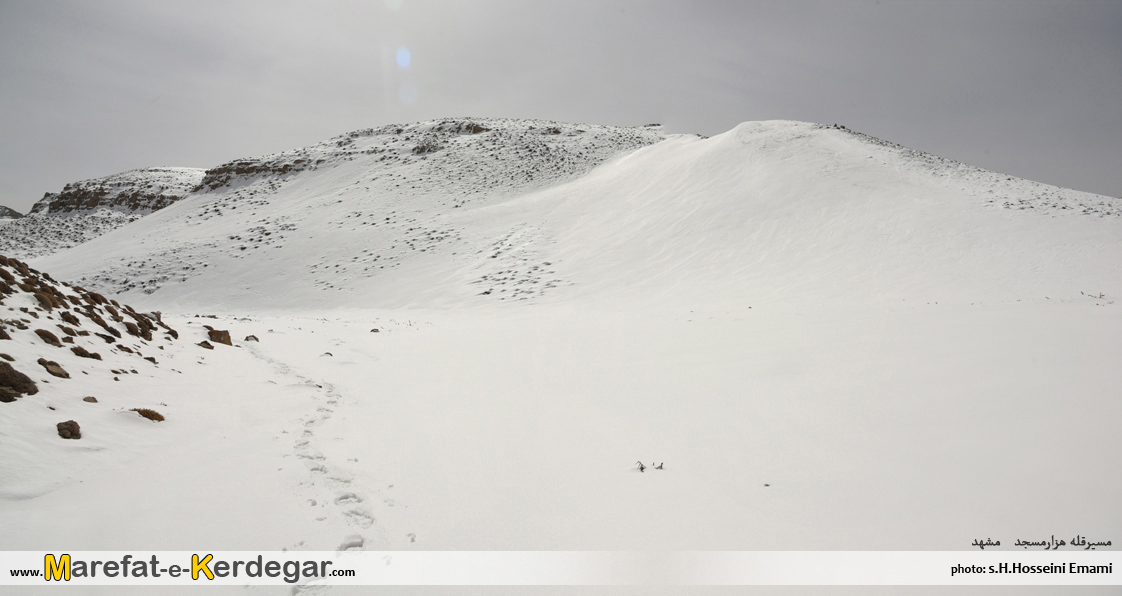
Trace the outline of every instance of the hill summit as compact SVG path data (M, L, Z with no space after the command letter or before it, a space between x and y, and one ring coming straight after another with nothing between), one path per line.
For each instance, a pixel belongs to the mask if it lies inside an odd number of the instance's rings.
M81 250L44 258L42 266L99 291L119 293L138 303L198 305L209 308L456 307L531 300L660 301L733 304L801 300L905 300L928 296L969 301L972 296L1070 296L1095 285L1122 290L1119 271L1109 265L1119 253L1120 200L1046 185L968 166L837 127L790 121L747 122L719 136L664 135L659 127L613 127L526 120L462 118L360 130L308 147L257 158L236 160L205 172L197 191L126 228L89 242Z

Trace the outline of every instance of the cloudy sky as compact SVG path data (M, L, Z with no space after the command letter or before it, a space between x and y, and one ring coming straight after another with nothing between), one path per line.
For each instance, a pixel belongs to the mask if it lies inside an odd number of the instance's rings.
M24 212L46 191L58 191L65 183L148 166L212 167L225 161L299 147L358 128L448 116L526 117L621 125L662 122L668 131L715 135L747 120L792 119L839 124L907 146L1039 181L1118 197L1122 189L1122 2L934 1L725 2L591 1L584 2L357 0L208 2L0 0L0 203Z

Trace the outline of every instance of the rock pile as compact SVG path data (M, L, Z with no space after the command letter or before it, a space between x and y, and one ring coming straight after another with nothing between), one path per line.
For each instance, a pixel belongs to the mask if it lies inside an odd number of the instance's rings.
M157 349L156 341L175 341L179 334L163 322L159 313L142 313L96 292L54 280L49 274L38 271L17 259L0 255L0 341L11 341L13 349L0 360L0 403L10 403L23 396L36 394L39 388L28 374L34 374L36 362L47 373L58 379L72 379L71 372L88 370L90 365L104 360L101 350L109 349L109 355L146 360L156 366L156 358L143 353L149 348Z

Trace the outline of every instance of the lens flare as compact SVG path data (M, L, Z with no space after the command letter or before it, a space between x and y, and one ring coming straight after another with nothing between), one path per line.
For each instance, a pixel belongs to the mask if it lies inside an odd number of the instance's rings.
M396 59L397 64L403 69L407 69L411 63L411 55L408 49L404 47L402 47L397 50Z

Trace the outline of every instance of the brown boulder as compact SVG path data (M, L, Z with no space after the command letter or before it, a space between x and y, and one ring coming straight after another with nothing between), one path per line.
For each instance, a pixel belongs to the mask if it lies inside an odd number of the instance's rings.
M207 341L203 341L197 344L198 345L206 349L209 349L213 350L214 346Z
M8 354L0 353L0 358L1 358L10 362L15 360L14 359L14 358Z
M70 420L71 421L61 422L56 425L59 436L65 439L81 439L80 427L76 421Z
M0 386L0 403L10 403L15 401L21 394L12 389L8 387Z
M69 312L65 312L60 313L60 317L66 322L72 325L77 326L81 326L81 322L76 316Z
M88 396L83 398L84 403L85 402L92 403L98 403L98 401L96 397L90 396Z
M38 390L36 384L26 375L14 369L11 365L6 362L0 362L0 386L9 388L17 393L31 395L35 394Z
M44 342L56 347L63 347L58 337L49 331L42 329L33 330Z
M71 347L71 351L76 355L80 357L93 359L98 360L103 360L99 353L93 353L89 352L84 348L80 346Z
M232 341L228 330L216 330L212 329L208 331L209 340L231 346L232 346Z
M11 337L6 331L3 327L0 327L0 340L9 340L12 338Z
M54 376L62 378L70 378L69 374L56 362L47 360L43 358L39 358L37 362L45 368L47 372Z

